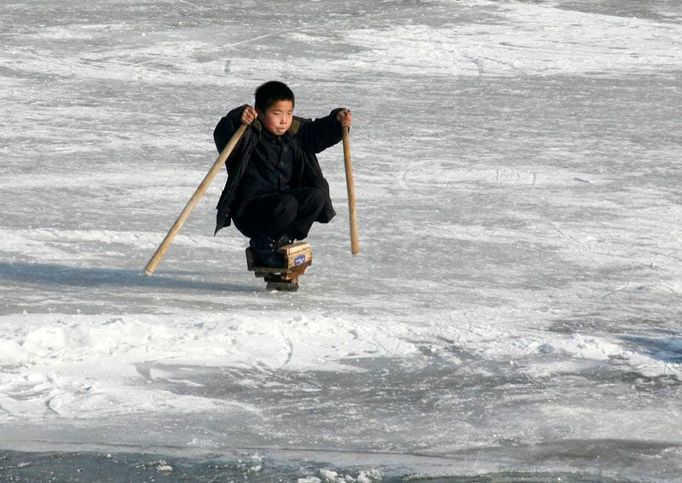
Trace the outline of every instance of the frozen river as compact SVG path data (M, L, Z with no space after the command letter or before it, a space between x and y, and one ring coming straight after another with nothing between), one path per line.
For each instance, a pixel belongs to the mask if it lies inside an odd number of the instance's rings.
M674 0L403 1L219 2L215 0L11 0L0 7L0 384L0 480L117 481L399 481L440 476L460 481L682 481L682 207L680 159L682 152L682 5ZM316 118L341 105L353 110L352 148L362 245L360 257L350 255L346 191L341 146L320 155L338 215L329 225L315 225L310 236L316 259L296 294L271 292L245 268L244 239L232 227L213 237L215 206L225 177L221 174L187 223L153 277L143 277L143 267L217 156L212 138L213 126L231 107L252 102L254 88L271 78L286 81L297 95L296 114Z

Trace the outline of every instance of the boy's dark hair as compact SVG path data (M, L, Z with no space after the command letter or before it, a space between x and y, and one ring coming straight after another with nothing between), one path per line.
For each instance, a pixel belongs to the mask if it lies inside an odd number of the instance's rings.
M294 94L290 88L282 82L276 81L269 81L258 87L255 92L255 108L264 113L268 109L276 102L284 100L288 100L292 102L292 106L295 105L295 101Z

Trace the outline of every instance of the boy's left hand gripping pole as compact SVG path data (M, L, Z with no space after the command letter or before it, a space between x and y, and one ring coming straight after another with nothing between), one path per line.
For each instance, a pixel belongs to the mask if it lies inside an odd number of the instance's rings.
M194 193L160 245L144 269L144 273L148 276L152 275L175 237L185 222L196 205L220 170L222 169L231 153L242 137L248 126L247 124L242 124L231 138L203 180Z

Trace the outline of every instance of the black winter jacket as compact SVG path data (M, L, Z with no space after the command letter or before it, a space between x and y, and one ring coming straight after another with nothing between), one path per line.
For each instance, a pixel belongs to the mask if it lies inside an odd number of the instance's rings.
M335 215L329 192L329 186L322 173L316 154L339 142L342 137L342 128L335 115L342 109L335 109L328 116L314 120L295 117L289 130L294 140L294 171L291 182L292 188L317 187L325 194L325 205L316 221L327 224ZM252 155L253 151L259 140L263 127L259 120L255 120L249 127L227 160L226 165L228 178L217 205L217 219L215 233L224 227L231 225L231 214L239 184ZM246 104L233 110L220 120L214 131L214 139L218 152L222 151L241 124L241 116Z

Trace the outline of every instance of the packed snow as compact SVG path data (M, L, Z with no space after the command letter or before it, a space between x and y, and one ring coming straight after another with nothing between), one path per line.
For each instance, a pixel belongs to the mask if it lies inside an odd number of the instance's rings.
M497 475L568 479L674 481L682 474L682 214L679 113L682 106L682 6L676 1L542 0L421 0L280 2L17 0L0 7L0 201L0 449L0 476L40 478L48 460L67 478L76 463L102 478L154 476L180 482L187 475L270 481L371 481L408 477ZM347 200L341 146L320 154L338 216L310 232L315 261L295 294L270 291L245 268L246 240L232 227L213 236L215 206L226 176L221 173L184 227L153 277L144 277L143 268L216 158L211 130L228 109L252 101L254 88L271 78L286 81L296 93L296 114L318 118L339 105L353 109L352 150L362 247L359 257L350 255Z

